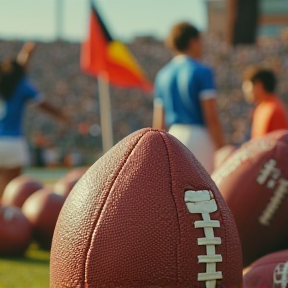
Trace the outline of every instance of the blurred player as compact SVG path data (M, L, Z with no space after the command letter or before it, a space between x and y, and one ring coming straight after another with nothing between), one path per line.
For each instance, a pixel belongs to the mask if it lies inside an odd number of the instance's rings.
M216 94L217 96L212 69L200 62L202 51L202 43L199 31L193 26L188 23L179 23L173 27L167 40L167 45L174 52L175 56L165 67L161 69L156 78L155 85L155 94L153 124L154 128L162 129L166 126L169 130L169 133L173 135L189 148L202 164L209 174L213 172L213 158L215 150L221 148L224 144L224 138L217 111Z
M25 67L26 67L34 46L25 44L16 59L6 59L0 63L0 199L7 184L14 178L21 174L22 167L29 163L29 154L27 145L23 134L22 119L25 107L29 100L34 101L38 106L38 107L55 116L60 120L67 121L67 117L62 114L59 110L55 108L42 98L41 95L29 81L25 74Z
M251 134L251 138L258 138L272 131L280 129L288 129L288 118L286 109L284 104L275 93L276 85L276 78L272 70L258 67L254 67L250 66L244 73L244 79L242 87L245 97L247 101L256 105L253 115Z

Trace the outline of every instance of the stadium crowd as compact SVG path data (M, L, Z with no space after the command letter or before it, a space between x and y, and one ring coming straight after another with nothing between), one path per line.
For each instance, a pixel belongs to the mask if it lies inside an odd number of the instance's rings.
M25 115L25 129L33 156L33 164L38 164L36 151L44 153L45 165L72 165L91 164L102 154L99 103L97 83L96 79L83 73L79 67L80 47L79 43L57 41L50 43L38 42L29 67L29 73L33 82L46 98L56 106L63 109L72 119L71 127L62 126L49 116L38 113L35 107L30 106ZM261 63L273 69L278 77L278 95L288 105L288 82L286 78L288 74L288 34L286 30L275 38L259 37L257 44L253 46L238 46L234 48L229 47L218 35L203 35L205 51L203 61L214 69L219 95L218 99L220 116L223 125L227 143L239 145L248 140L250 136L251 117L253 108L245 102L241 88L242 78L242 73L248 65ZM114 137L115 144L133 131L152 125L153 101L153 94L148 94L136 89L121 89L110 86ZM146 74L149 80L153 82L156 74L162 66L170 60L172 55L162 42L151 37L139 37L127 45L130 50ZM0 40L0 58L16 55L24 43L20 41L8 41Z

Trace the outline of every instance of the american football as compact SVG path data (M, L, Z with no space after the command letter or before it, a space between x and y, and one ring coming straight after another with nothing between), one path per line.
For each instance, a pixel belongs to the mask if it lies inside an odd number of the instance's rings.
M43 188L34 193L26 200L22 208L23 213L27 218L32 225L33 229L33 237L39 244L43 249L50 249L54 230L58 216L65 200L63 196L58 195L48 188Z
M271 253L288 250L288 74L288 0L70 0L0 0L0 288L243 288L243 271L254 271L254 262ZM274 275L283 277L272 288L285 288L286 262L282 260Z
M225 145L225 146L217 150L214 154L214 168L215 170L219 169L222 164L237 150L237 147L234 145Z
M288 241L288 231L285 226L288 220L288 198L286 197L288 190L288 171L287 167L288 151L288 130L279 130L259 139L252 140L245 144L228 159L212 176L224 199L231 210L235 219L242 245L244 266L269 253L286 248Z
M50 267L50 287L196 287L241 287L242 279L242 266L241 249L236 227L232 216L219 191L207 173L188 149L172 136L167 133L147 128L136 132L127 137L115 146L94 164L79 181L68 197L59 216L53 238Z
M288 250L280 250L282 251L275 252L267 255L253 262L250 266L245 269L243 277L243 288L258 288L262 287L269 288L278 288L287 287L288 283Z
M29 245L31 241L32 237L32 227L28 220L23 214L20 209L21 208L10 206L1 206L0 209L0 256L17 256L21 255L25 252Z
M87 168L85 167L77 168L70 171L63 177L61 178L54 184L53 189L54 193L65 197L66 198L75 185L79 180L85 173L87 170Z
M2 205L22 207L22 206L28 197L38 190L42 189L43 188L43 184L38 180L30 176L26 175L21 175L12 180L6 187L3 194L2 199Z

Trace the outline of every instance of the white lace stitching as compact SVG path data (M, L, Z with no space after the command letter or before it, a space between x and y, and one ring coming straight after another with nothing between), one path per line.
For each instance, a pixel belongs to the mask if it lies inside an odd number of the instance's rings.
M198 281L206 281L206 288L215 288L217 280L223 279L222 271L216 271L216 263L222 262L222 255L216 254L215 245L221 245L222 241L220 237L214 237L214 228L219 228L221 223L217 220L211 220L210 214L218 210L217 205L212 193L212 192L205 190L201 191L185 191L185 199L186 205L190 213L196 214L201 214L203 219L202 221L195 221L195 228L200 228L204 229L205 238L199 238L197 243L199 246L204 245L206 246L206 255L198 255L198 263L206 263L206 273L198 273Z

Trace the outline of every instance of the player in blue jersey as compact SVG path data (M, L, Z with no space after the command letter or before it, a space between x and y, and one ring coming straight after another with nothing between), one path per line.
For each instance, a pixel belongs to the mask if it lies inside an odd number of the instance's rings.
M29 156L27 145L23 133L22 120L25 107L28 102L32 101L38 105L38 107L55 116L60 120L67 122L69 122L66 116L62 114L59 110L55 108L42 98L41 95L28 80L25 74L25 65L20 65L16 60L8 59L0 62L0 198L7 184L13 179L21 174L22 167L28 164ZM25 61L23 57L21 61Z
M217 96L213 73L211 68L200 62L202 50L201 36L198 30L193 26L188 23L179 23L173 27L167 41L167 45L174 52L175 57L158 72L155 82L155 93L153 123L153 127L159 129L169 129L169 133L173 135L189 148L202 164L208 173L212 173L214 152L224 145L224 138L218 115L217 109L216 96Z

